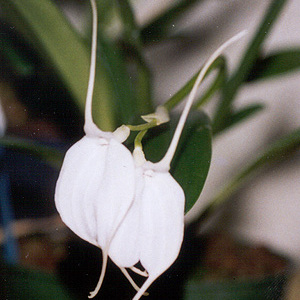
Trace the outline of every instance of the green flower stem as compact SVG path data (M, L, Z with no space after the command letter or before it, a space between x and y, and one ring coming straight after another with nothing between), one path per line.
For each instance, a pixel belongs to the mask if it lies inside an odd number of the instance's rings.
M247 180L257 173L260 169L268 164L281 160L296 150L300 148L300 128L281 139L275 143L265 152L257 159L249 165L232 179L209 203L202 212L199 216L192 224L198 224L205 220L217 210L220 206L231 198L234 193L244 185Z
M222 84L226 76L226 62L223 56L219 56L213 63L207 71L204 78L213 70L217 68L219 71L218 75L216 79L212 85L204 95L198 101L195 106L198 108L205 103ZM183 88L182 88L163 105L169 112L172 109L177 105L190 93L195 82L198 76L202 69L198 72L187 82ZM138 131L147 130L156 126L158 126L156 121L154 120L148 123L137 125L125 125L132 131Z
M132 131L142 131L150 129L156 126L158 126L156 121L154 120L152 121L144 124L136 125L125 125Z
M137 135L135 139L134 144L135 148L137 148L138 147L142 149L143 148L142 145L142 140L145 135L147 132L147 130L142 130L144 131L140 131Z

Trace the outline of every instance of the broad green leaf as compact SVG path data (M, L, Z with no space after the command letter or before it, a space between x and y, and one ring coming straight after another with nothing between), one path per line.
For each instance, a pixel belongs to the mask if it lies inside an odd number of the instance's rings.
M212 147L212 138L210 122L208 118L205 114L196 112L191 115L190 120L186 125L186 130L184 130L177 150L174 159L171 170L174 177L179 183L184 190L186 199L185 212L189 211L198 199L205 183L208 173L211 161Z
M288 0L272 0L261 22L255 35L250 43L241 60L237 69L230 78L224 86L222 93L222 97L217 107L213 117L213 132L221 132L226 125L226 123L230 117L230 113L232 109L232 104L235 98L237 92L240 87L248 77L258 57L261 52L261 48L265 40L276 20L283 8L287 1Z
M53 2L49 0L41 0L37 1L33 0L5 0L0 2L4 14L13 25L17 19L18 31L23 32L26 28L26 32L31 34L31 40L33 44L55 69L64 82L82 110L83 110L85 102L90 62L90 51L85 42L71 26L67 19ZM115 117L113 113L110 87L99 63L94 94L95 103L101 107L94 116L101 129L106 130L111 130L115 129Z
M185 191L186 203L185 211L187 212L197 200L203 188L209 169L211 158L211 131L210 122L207 116L203 112L194 111L190 115L184 128L178 147L171 165L171 173ZM157 162L163 157L167 150L176 127L177 121L173 121L169 124L156 128L150 132L151 135L145 140L144 149L147 159L153 162Z
M300 68L300 49L287 49L276 53L270 54L263 58L257 60L254 65L247 79L248 83L256 80L260 80L267 79L274 76L278 76L286 73L294 71Z
M57 149L53 147L47 146L32 140L6 136L0 139L0 144L6 148L11 148L30 153L41 159L53 167L59 170L63 162L64 152Z
M230 117L224 126L222 130L224 130L232 127L239 123L244 121L251 117L257 113L263 110L265 106L262 104L258 103L254 103L247 106L232 113L231 113ZM216 132L215 130L214 134L218 134L217 130Z
M144 27L141 31L141 36L144 43L150 43L154 41L156 42L160 40L165 37L168 30L174 21L184 14L190 9L197 3L201 2L203 0L180 0L175 2L175 4L169 8L167 10L157 17L151 22Z
M202 221L215 212L224 202L228 201L235 192L244 185L247 180L253 176L263 167L269 164L281 161L285 159L290 155L300 148L300 128L299 128L275 142L265 151L259 155L256 159L243 169L231 179L219 193L212 199L199 216L193 223L198 223Z
M176 124L173 120L173 117L170 122L166 124L163 124L148 131L147 134L143 140L143 150L145 154L147 160L151 161L152 162L157 162L161 160L166 152L171 141L172 135L174 132Z

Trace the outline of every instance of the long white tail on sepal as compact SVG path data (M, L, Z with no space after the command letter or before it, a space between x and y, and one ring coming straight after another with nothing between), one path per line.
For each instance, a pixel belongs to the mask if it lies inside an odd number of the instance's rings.
M183 128L192 105L196 95L197 90L199 86L203 80L208 70L213 63L222 53L225 49L235 42L242 38L247 33L246 29L231 38L221 45L209 58L201 70L197 78L186 103L180 118L174 134L173 138L167 151L165 155L161 161L156 164L157 169L162 170L170 170L170 165L176 150Z

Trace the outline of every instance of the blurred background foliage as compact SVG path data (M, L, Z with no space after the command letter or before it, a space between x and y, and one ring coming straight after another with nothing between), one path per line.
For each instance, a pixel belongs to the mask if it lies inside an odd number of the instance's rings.
M0 95L7 122L6 134L0 139L2 147L1 172L10 179L3 186L2 196L9 183L8 197L1 197L2 213L11 217L1 219L3 231L2 245L5 253L12 253L16 246L10 226L17 219L49 217L55 214L53 199L55 183L65 150L83 135L83 116L89 69L91 22L89 1L19 0L0 0ZM172 41L183 43L184 36L169 29L204 0L177 0L145 24L137 24L134 8L137 1L121 0L97 0L99 14L97 71L93 107L93 117L102 130L112 131L122 124L141 124L140 116L153 112L155 106L153 72L145 54L149 47ZM264 42L285 5L287 0L272 0L270 4L234 71L229 73L226 57L219 57L210 69L215 75L206 90L195 102L194 112L190 115L173 162L171 172L184 189L187 201L186 211L192 208L203 188L210 165L213 139L230 128L248 120L264 109L264 103L254 102L237 110L234 101L239 90L251 83L272 78L300 69L300 49L291 47L267 54L263 50ZM263 166L287 157L300 147L300 128L277 141L237 173L188 227L188 237L195 235L195 228L209 216ZM163 105L173 114L171 122L150 130L144 140L146 157L152 161L158 161L165 152L176 125L177 116L172 111L189 93L199 71ZM72 24L66 8L77 4L83 12L83 25L80 30ZM215 110L209 115L202 110L212 98L216 102ZM13 269L2 273L11 278L17 276ZM71 268L67 260L61 265L61 269ZM4 261L16 260L4 254ZM126 146L131 148L134 134ZM75 294L80 295L89 292L77 290ZM3 264L3 270L9 267ZM218 93L218 98L212 97Z

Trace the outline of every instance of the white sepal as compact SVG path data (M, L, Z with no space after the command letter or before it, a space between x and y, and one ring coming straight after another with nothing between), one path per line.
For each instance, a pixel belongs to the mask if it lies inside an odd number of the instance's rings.
M114 139L110 139L85 136L67 151L59 177L57 182L55 194L55 201L57 209L62 219L69 228L81 238L101 248L103 252L103 265L99 282L95 290L91 295L94 296L100 288L104 277L109 246L119 226L123 220L133 202L135 187L135 166L133 158L129 150L123 145Z
M104 168L104 160L106 155L108 142L104 139L86 137L85 136L68 150L65 156L64 160L56 186L55 195L55 203L58 211L63 221L72 231L85 240L97 246L98 246L97 239L96 217L95 212L94 201L92 197L96 192L96 187L90 183L96 179L101 182L103 176Z
M184 205L185 199L183 190L171 175L167 172L158 172L150 170L146 170L143 175L144 185L142 195L140 199L140 239L139 243L140 251L140 262L147 272L150 275L141 288L133 299L135 300L139 299L156 279L171 266L178 256L183 239L184 229Z

